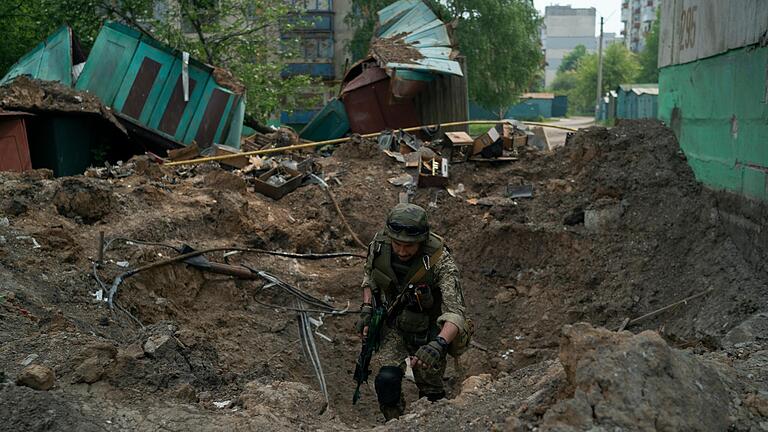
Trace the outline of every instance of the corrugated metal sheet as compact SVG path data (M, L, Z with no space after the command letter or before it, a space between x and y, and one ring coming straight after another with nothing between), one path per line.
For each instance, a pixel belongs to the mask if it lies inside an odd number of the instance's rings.
M0 85L5 83L20 75L27 75L37 79L60 82L65 85L71 86L73 81L72 70L74 62L81 62L79 47L75 47L71 29L66 26L62 26L44 41L39 44L12 66L6 75L0 81Z
M664 0L662 4L658 66L662 67L685 63L712 56L734 49L758 43L768 29L768 6L765 0Z
M462 71L460 65L450 58L453 44L446 26L423 1L401 0L377 12L379 19L379 28L376 34L376 38L383 39L403 37L403 42L418 50L423 57L419 59L409 58L390 60L383 66L389 69L401 69L417 71L423 71L462 76Z

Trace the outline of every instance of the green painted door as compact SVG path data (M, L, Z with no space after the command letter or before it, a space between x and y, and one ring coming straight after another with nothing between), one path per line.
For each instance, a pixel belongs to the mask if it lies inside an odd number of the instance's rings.
M135 50L139 42L139 33L124 26L113 23L107 23L102 27L82 72L76 83L76 90L86 90L100 98L105 105L113 106L116 96L130 65Z
M113 107L116 111L144 125L149 123L150 117L166 82L175 59L173 55L166 51L158 49L143 42L140 42L124 78L121 86L116 95Z
M149 127L174 140L182 142L192 118L195 113L211 75L190 64L188 68L189 99L186 103L183 96L182 75L182 63L181 59L176 59L170 69L168 77L158 99L149 121Z

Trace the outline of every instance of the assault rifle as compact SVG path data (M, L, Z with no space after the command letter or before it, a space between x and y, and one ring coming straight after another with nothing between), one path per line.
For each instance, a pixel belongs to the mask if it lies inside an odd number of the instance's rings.
M354 375L354 379L357 384L353 397L352 404L356 404L360 397L360 387L363 382L366 382L371 372L370 367L370 362L374 352L378 351L381 343L382 333L382 326L384 322L385 309L374 298L371 320L368 326L368 333L364 338L362 344L362 348L357 360Z
M368 377L371 373L370 366L370 362L374 353L379 349L381 343L383 332L383 325L388 319L396 317L401 312L401 306L404 302L408 293L414 290L412 288L406 288L398 295L393 303L386 309L374 295L372 299L372 306L373 310L370 324L368 326L368 332L362 343L362 348L357 360L354 375L354 379L357 384L353 397L353 406L360 399L360 387L363 382L367 382Z

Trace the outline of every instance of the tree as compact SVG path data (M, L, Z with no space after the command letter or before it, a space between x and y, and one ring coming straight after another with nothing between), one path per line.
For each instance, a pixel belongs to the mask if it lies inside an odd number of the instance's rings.
M587 53L586 46L579 44L574 49L570 51L564 56L560 65L557 71L559 73L570 71L576 69L578 63Z
M660 28L660 14L661 8L657 9L656 19L652 24L649 32L646 37L645 45L639 56L639 63L641 67L641 71L638 78L639 81L645 83L657 83L659 74L658 67L659 34Z
M539 35L541 19L530 0L450 0L442 1L430 0L430 6L444 22L456 22L455 35L459 50L466 58L470 99L490 110L495 112L512 104L521 93L533 85L542 62L542 56ZM375 27L377 11L395 0L352 0L353 10L346 19L355 29L355 35L349 47L354 58L358 59L367 54L368 46Z
M11 5L11 12L6 19L0 6L0 24L5 27L17 25L24 42L9 52L0 51L0 59L5 70L27 51L42 40L57 27L66 22L71 25L86 49L90 47L104 18L119 20L177 49L189 52L194 57L215 66L227 69L245 85L247 96L246 113L260 120L264 120L279 109L292 109L291 102L301 100L290 96L302 92L310 82L309 76L299 75L286 78L281 76L288 60L296 56L297 39L286 38L297 24L288 18L298 10L288 2L280 0L72 0L65 2L58 0L15 0L20 6Z
M567 94L569 103L569 110L574 113L583 114L593 114L596 96L597 76L597 54L592 53L582 57L574 70L558 73L551 87L555 92ZM604 50L603 61L603 77L601 94L614 89L621 84L634 82L639 72L640 67L636 57L623 44L611 44Z

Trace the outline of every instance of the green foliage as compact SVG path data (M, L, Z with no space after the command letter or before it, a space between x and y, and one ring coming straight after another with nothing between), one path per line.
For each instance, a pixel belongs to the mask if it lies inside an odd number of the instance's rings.
M558 68L557 72L560 73L570 71L576 69L579 61L587 54L586 48L584 45L578 44L574 49L569 52L563 57L562 62Z
M470 99L493 112L505 108L513 103L520 94L536 84L537 75L541 67L542 57L539 35L541 19L530 0L451 0L443 1L429 0L430 6L443 21L457 23L454 34L460 52L466 59ZM355 59L363 58L367 53L370 41L374 32L377 11L395 1L393 0L352 0L353 10L345 19L356 31L348 48Z
M660 14L661 8L657 8L656 20L653 23L645 41L645 45L639 56L639 62L641 67L641 71L637 81L644 83L657 83L659 74L658 67L659 34L660 28Z
M187 51L194 57L212 65L228 69L245 85L247 93L247 114L262 121L280 109L294 109L296 102L306 102L292 96L302 91L312 82L308 76L299 75L283 79L281 74L287 62L296 56L298 38L282 38L296 26L287 17L298 10L284 0L177 0L171 1L135 0L11 0L11 4L0 6L0 26L13 32L9 38L13 43L0 46L0 69L3 73L22 56L64 23L68 23L81 40L86 50L91 46L104 19L119 20L177 49Z
M72 0L64 2L59 0L7 0L0 3L0 27L3 33L3 42L0 46L0 76L4 75L17 60L65 23L69 24L85 46L90 46L98 32L102 20L97 14L97 0Z
M551 87L557 94L564 94L568 96L569 114L593 114L596 100L597 74L597 53L591 53L582 57L575 70L558 73ZM640 68L637 57L621 44L611 44L603 51L603 77L601 94L605 94L608 90L613 90L621 84L635 82L637 78Z

